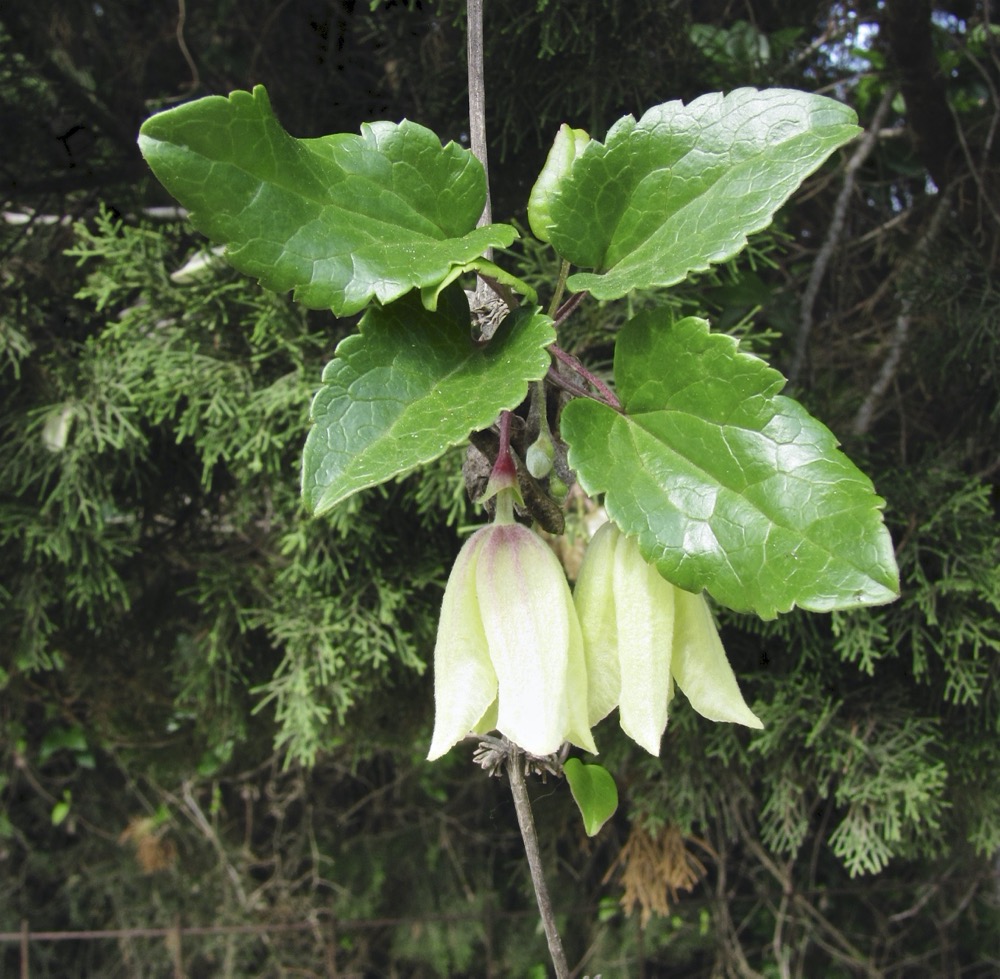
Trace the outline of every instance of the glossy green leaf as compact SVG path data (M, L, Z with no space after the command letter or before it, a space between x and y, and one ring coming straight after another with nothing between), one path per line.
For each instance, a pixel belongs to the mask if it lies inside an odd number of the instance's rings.
M560 190L562 182L569 173L573 164L591 141L586 131L563 124L558 131L541 172L530 192L527 209L528 222L533 234L542 242L548 242L552 220L550 210L552 202Z
M485 276L508 288L526 300L531 306L538 303L537 291L528 283L490 261L481 258L462 265L455 265L441 283L421 289L421 299L428 310L436 310L438 298L454 281L471 272Z
M577 758L570 758L565 762L563 770L569 784L574 799L581 813L587 835L593 837L614 814L618 806L618 797L617 790L613 777L603 766L594 764L584 764Z
M455 285L440 296L436 313L423 308L416 293L386 308L371 308L360 321L360 333L343 339L323 374L323 384L312 404L313 425L306 442L303 459L302 490L306 506L315 513L322 513L356 492L409 472L441 455L447 448L463 441L471 431L489 426L501 410L514 408L526 397L529 382L544 377L551 359L545 348L555 337L550 318L531 308L521 308L508 316L490 342L483 346L472 341L468 303L462 288Z
M672 101L650 109L637 123L631 115L616 122L603 145L592 140L573 164L547 208L547 231L556 250L575 265L599 271L572 275L567 283L574 290L587 290L600 299L619 298L634 289L675 284L694 272L731 258L745 246L747 235L767 227L777 209L829 155L859 132L853 110L831 99L792 90L743 88L724 96L716 92L688 103Z
M730 336L709 333L707 322L691 317L672 324L669 313L659 310L641 314L622 328L615 350L615 373L624 413L590 399L576 398L562 412L562 434L569 445L569 460L588 494L604 493L607 512L625 533L637 538L641 553L670 581L691 593L705 589L725 605L769 618L796 605L816 611L890 602L898 595L898 574L891 543L872 484L837 447L835 436L796 401L779 394L785 379L757 357L741 352Z
M454 265L463 265L482 255L489 246L509 246L517 234L508 224L475 228L485 202L486 183L483 168L471 153L452 142L443 147L435 133L412 122L365 124L360 135L340 134L311 139L294 139L279 125L262 85L252 91L203 98L150 117L140 129L140 149L158 179L190 211L193 224L210 238L227 246L226 260L276 292L292 290L298 302L344 315L362 310L373 298L386 303L415 288L430 287L443 280Z

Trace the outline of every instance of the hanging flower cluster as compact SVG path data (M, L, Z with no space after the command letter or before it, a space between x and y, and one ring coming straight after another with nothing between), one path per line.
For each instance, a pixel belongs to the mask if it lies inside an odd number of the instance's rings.
M609 522L599 527L588 547L576 584L575 601L584 641L588 681L588 718L592 726L618 706L621 727L627 735L652 754L658 755L675 683L681 689L697 712L710 720L738 723L758 729L764 726L745 703L704 597L683 590L667 582L640 554L637 543Z
M596 754L588 719L586 666L580 625L563 569L553 552L535 532L513 521L513 488L503 488L497 493L495 522L472 535L461 550L446 585L435 649L435 727L428 759L437 759L471 731L482 734L496 728L530 754L543 755L555 752L565 740Z
M675 588L641 557L637 544L609 522L600 528L588 547L573 596L558 559L538 535L513 520L514 487L505 486L497 491L495 522L472 535L459 553L445 590L434 656L436 716L429 760L439 758L470 732L483 734L496 729L532 755L555 753L565 741L596 754L591 727L618 706L622 730L648 751L658 755L675 683L685 694L695 709L710 720L734 722L760 729L763 725L744 702L704 597Z

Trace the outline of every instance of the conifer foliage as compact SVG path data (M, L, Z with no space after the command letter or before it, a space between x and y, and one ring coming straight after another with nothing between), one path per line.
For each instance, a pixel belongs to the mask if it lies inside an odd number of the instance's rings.
M359 159L376 146L447 147L445 162L464 159L464 5L456 0L376 3L188 5L186 22L170 6L41 2L0 10L0 72L5 134L0 235L0 931L152 926L373 918L380 925L260 936L184 938L188 974L265 975L301 970L428 976L541 974L545 957L505 789L454 750L430 766L424 760L434 721L430 667L442 590L467 528L481 517L466 501L463 440L537 381L552 322L534 303L548 298L563 254L578 264L571 287L592 293L560 327L558 343L604 382L614 377L627 413L579 398L561 416L581 482L622 524L670 505L607 490L628 446L680 452L671 418L705 412L696 394L659 417L661 378L643 372L658 346L701 344L694 387L724 402L728 364L766 400L780 371L803 415L822 419L853 464L828 480L869 478L883 500L901 598L883 607L819 612L823 590L802 601L807 576L740 573L756 590L741 604L715 553L681 568L651 529L643 558L715 596L723 644L761 732L707 723L677 698L657 757L636 746L609 721L594 730L621 806L583 829L567 785L537 787L536 817L569 955L582 974L984 976L995 973L1000 812L997 678L1000 546L996 505L1000 355L996 324L998 44L986 3L688 4L492 0L486 7L494 230L469 228L459 199L442 215L411 215L410 233L433 270L392 263L295 302L254 282L291 289L287 262L245 248L246 277L221 258L168 197L140 159L134 137L147 118L264 82L291 156ZM660 232L631 200L672 193L653 173L622 178L662 121L645 109L748 88L835 92L865 132L836 150L763 225L746 206L748 243L705 259L696 235ZM463 305L447 274L473 279L486 243L525 307L506 325L521 374L510 389L484 383L483 356L442 370L491 402L456 436L444 410L411 457L379 478L324 467L335 452L335 425L306 437L316 390L334 394L377 368L384 338L401 328L427 332ZM177 965L163 942L33 944L31 975L170 975ZM530 191L563 122L587 160L571 174L581 208ZM562 509L570 532L560 556L574 575L593 512L575 489ZM570 766L573 794L608 796L598 773ZM319 458L313 497L299 496L303 447ZM580 235L605 208L621 217L606 237ZM725 185L704 187L717 212L731 195ZM895 588L877 575L844 590ZM301 238L281 253L314 261ZM18 968L16 946L5 946L3 970ZM333 151L325 134L353 134ZM675 236L692 254L664 251Z

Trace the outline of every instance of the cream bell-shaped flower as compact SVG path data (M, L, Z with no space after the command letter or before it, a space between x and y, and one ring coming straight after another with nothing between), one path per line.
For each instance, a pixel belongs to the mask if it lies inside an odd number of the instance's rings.
M598 529L586 550L574 594L584 640L588 681L588 719L591 727L618 706L622 730L653 755L658 755L675 683L684 692L694 709L710 720L734 722L758 729L764 726L744 702L704 597L681 590L663 579L655 568L643 559L636 543L609 521Z
M439 758L470 732L483 734L495 728L530 754L548 755L568 741L589 752L597 753L587 720L587 681L582 639L574 603L562 567L553 552L535 532L513 521L513 490L504 488L497 494L496 518L492 524L474 533L464 544L452 570L445 589L434 654L435 724L428 760Z

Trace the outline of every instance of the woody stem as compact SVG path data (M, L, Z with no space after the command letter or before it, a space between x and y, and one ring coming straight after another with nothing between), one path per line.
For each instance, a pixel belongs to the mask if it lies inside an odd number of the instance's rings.
M506 767L518 821L524 845L536 898L552 961L555 969L556 979L569 979L570 972L561 940L556 925L552 906L544 876L530 801L521 767L523 755L514 745L510 745L510 750L506 758Z

